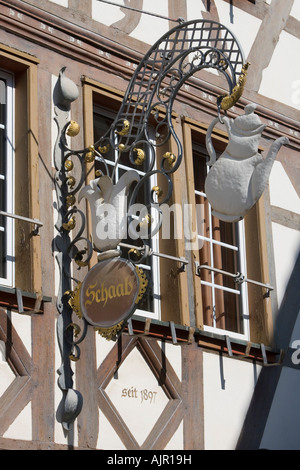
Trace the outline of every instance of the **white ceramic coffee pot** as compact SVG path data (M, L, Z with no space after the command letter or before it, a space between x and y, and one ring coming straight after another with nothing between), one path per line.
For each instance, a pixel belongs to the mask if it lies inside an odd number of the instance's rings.
M258 150L259 142L266 125L262 124L259 117L254 112L256 104L250 104L245 107L245 113L232 120L225 116L223 120L228 132L229 142L225 150L218 159L212 143L212 132L220 118L216 118L209 126L206 137L206 144L210 159L209 164L210 168L205 183L205 191L215 216L224 221L231 222L241 220L260 198L263 193L269 178L273 164L282 145L290 143L287 137L281 137L274 141L265 159Z

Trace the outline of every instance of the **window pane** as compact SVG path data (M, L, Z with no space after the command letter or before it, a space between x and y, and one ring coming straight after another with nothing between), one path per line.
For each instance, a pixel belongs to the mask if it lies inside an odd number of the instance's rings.
M94 137L95 143L108 132L113 121L113 119L107 116L103 116L96 113L94 113L93 121L94 125ZM105 154L105 159L114 162L115 160L115 152L110 147ZM106 170L105 165L101 162L96 160L95 169L102 171L106 175ZM111 167L108 168L111 170Z
M5 104L6 100L5 97L6 93L5 84L4 80L0 80L0 210L6 211L6 181L5 177L6 173L6 153L5 142L6 108ZM0 278L6 278L6 240L5 227L6 221L4 216L0 216L0 248L1 252L0 257Z
M11 213L13 210L13 171L14 170L13 159L13 76L6 72L0 71L0 210ZM14 246L13 242L14 238L13 230L14 226L13 221L7 217L0 216L0 273L1 283L5 285L12 285L13 281Z
M240 296L233 293L217 289L215 289L215 305L216 327L230 331L233 331L239 333L244 333L241 330L240 314L239 301Z

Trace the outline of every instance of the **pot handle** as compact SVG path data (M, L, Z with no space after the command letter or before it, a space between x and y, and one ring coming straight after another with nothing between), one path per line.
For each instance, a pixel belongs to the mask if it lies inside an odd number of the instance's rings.
M216 158L216 153L212 143L212 133L214 128L219 121L219 119L218 117L214 119L210 125L207 130L206 137L206 146L210 159L208 163L209 166L211 166L216 162L217 156Z

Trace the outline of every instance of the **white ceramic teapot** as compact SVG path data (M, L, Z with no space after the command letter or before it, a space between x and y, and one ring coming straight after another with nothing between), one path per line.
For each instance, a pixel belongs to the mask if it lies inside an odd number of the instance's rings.
M265 159L258 151L259 141L266 125L262 124L259 118L254 112L256 105L250 104L245 107L245 114L233 119L223 118L229 137L229 142L223 154L217 159L212 143L211 133L218 121L217 117L209 126L206 137L206 144L210 159L209 163L211 167L205 182L205 190L208 200L212 207L213 215L224 221L234 222L242 219L262 195L268 181L272 167L281 146L289 143L288 137L281 137L273 142Z

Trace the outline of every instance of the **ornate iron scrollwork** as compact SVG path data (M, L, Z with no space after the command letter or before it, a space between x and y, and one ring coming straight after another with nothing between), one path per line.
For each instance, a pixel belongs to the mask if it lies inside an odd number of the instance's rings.
M79 345L85 336L87 325L80 331L72 320L72 281L78 285L78 281L71 274L72 259L80 267L86 266L91 258L94 248L90 240L84 237L85 217L76 205L76 196L86 180L86 163L93 163L95 159L102 163L103 170L101 174L108 175L113 181L117 166L121 164L124 153L134 168L143 168L144 175L135 186L129 202L129 208L134 204L142 188L149 187L151 175L159 175L166 179L166 188L163 193L159 185L149 189L149 210L153 206L159 210L159 206L169 200L173 188L171 176L179 167L183 154L182 145L172 124L172 113L174 101L178 92L187 79L202 69L213 68L226 77L229 90L229 98L239 84L238 96L242 83L237 81L240 75L244 76L244 56L237 40L226 27L216 22L205 20L198 20L180 24L162 37L147 53L137 68L131 80L117 116L110 128L97 142L84 149L78 150L70 150L67 138L77 135L80 130L76 122L67 120L71 102L78 98L78 91L73 83L64 76L65 68L60 72L58 92L60 96L56 104L56 120L58 127L58 136L54 153L56 172L57 212L58 216L56 227L58 235L54 241L61 278L57 306L59 316L57 325L59 342L62 358L62 364L59 370L59 385L64 394L62 420L65 429L69 429L81 409L82 399L79 392L73 390L72 370L70 361L79 359ZM155 167L156 148L165 145L171 137L175 140L177 153L168 152L163 156L159 169ZM109 151L118 152L118 159L111 175L105 159ZM142 223L146 222L150 235L159 230L159 226L153 226L144 213ZM78 182L72 173L75 160L80 169ZM150 254L149 246L144 243L143 259ZM71 240L70 233L76 225L76 235ZM83 241L87 244L84 249L77 246ZM131 262L140 263L141 257L135 260L131 258ZM154 137L148 130L154 126ZM220 101L217 105L222 108Z

